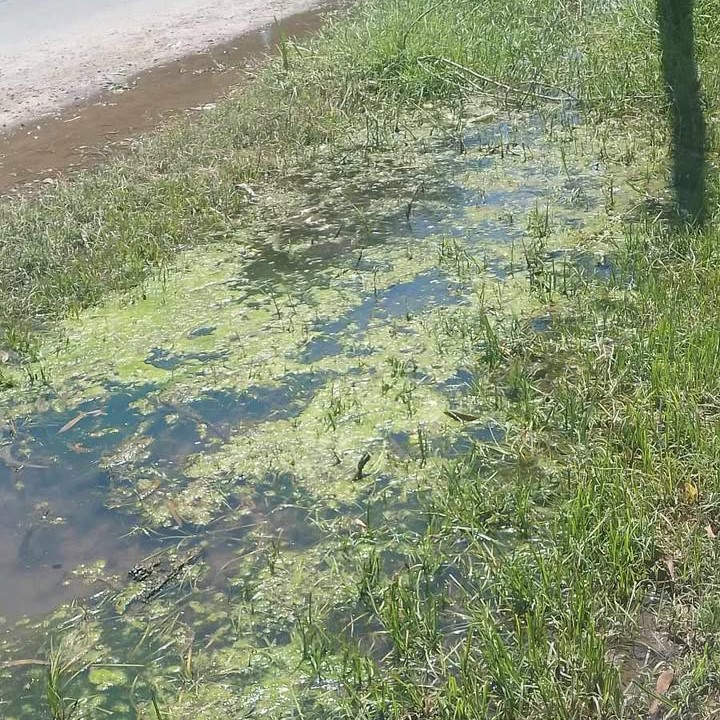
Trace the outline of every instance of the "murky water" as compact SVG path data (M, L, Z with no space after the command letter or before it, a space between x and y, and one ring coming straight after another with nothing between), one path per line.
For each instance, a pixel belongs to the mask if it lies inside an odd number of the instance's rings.
M98 527L107 519L96 515L107 474L97 470L98 460L133 436L141 424L144 435L153 439L152 451L141 458L147 465L156 465L187 454L185 450L224 439L241 423L247 424L290 417L300 411L319 386L327 384L330 373L312 370L318 360L347 353L347 343L361 342L370 326L411 318L434 308L446 308L467 302L467 285L440 267L434 267L376 291L362 291L354 281L344 289L357 292L354 304L336 319L310 322L312 337L304 344L297 359L309 369L289 374L285 382L271 387L251 386L241 394L225 390L210 391L177 405L155 399L151 413L133 408L140 399L155 397L158 387L152 384L105 386L102 403L86 402L64 412L42 411L43 400L39 401L40 412L5 430L3 486L15 519L24 515L18 509L39 507L43 520L56 516L81 525L75 531L86 532L81 518L93 517ZM372 248L390 243L401 246L432 236L461 236L491 248L496 244L506 248L524 233L523 217L548 195L548 188L530 179L539 172L531 163L516 168L528 183L520 193L509 189L477 192L458 183L466 172L481 173L492 166L496 160L467 153L463 157L445 153L439 156L409 219L397 193L408 189L401 172L392 174L368 187L364 176L355 188L345 179L343 199L318 212L317 227L301 218L290 218L278 229L284 245L279 248L261 247L259 255L226 281L227 301L250 308L267 306L272 293L288 288L299 297L306 289L335 285L335 275L350 270L376 275L383 262L377 255L367 256ZM217 349L177 352L167 347L149 347L142 363L167 372L195 366L199 372L228 359L228 351L218 342ZM78 556L64 557L74 543L52 542L53 563L41 562L46 552L39 548L18 562L27 570L79 560ZM374 213L369 226L349 216L346 208L366 205L395 190L395 200L382 213ZM521 222L504 225L485 218L468 223L467 209L494 208L516 213ZM465 142L470 148L508 139L508 126L493 125ZM197 316L197 325L186 337L212 349L216 328L202 324L205 319ZM315 185L308 207L337 187L337 178L330 176ZM24 517L14 533L16 549L27 535ZM542 133L539 129L523 131L523 142L536 142ZM77 423L59 435L60 428L79 416ZM22 597L17 606L28 607L31 597ZM337 236L334 220L338 218L343 235ZM523 259L518 254L516 270L522 268ZM584 181L594 183L592 171ZM507 264L502 271L506 274L513 269ZM168 423L168 415L179 416ZM112 537L112 531L98 533Z
M50 344L40 365L49 386L19 394L4 431L0 469L0 614L8 620L48 612L75 595L100 598L87 601L91 628L101 636L96 662L128 663L146 670L122 671L103 707L118 712L127 705L130 680L152 667L172 686L172 663L165 641L174 608L182 608L182 627L235 673L242 667L249 687L298 667L291 642L299 600L309 591L330 601L347 583L337 566L358 561L348 549L349 539L376 527L416 528L416 493L439 472L433 459L465 453L474 443L501 446L505 432L469 394L484 341L480 315L528 307L528 243L547 263L568 263L573 272L602 275L608 262L602 254L570 255L573 229L585 222L588 205L601 206L606 173L592 150L562 161L538 120L526 119L520 127L493 120L466 134L462 153L454 141L428 138L419 154L402 163L390 154L372 153L343 170L329 162L288 180L285 195L260 198L262 220L250 226L237 245L187 257L187 270L147 288L143 298L111 304L67 323L54 355ZM164 599L125 611L113 598L128 584L127 569L154 550L179 544L205 546L199 584L168 588ZM17 714L38 695L40 674L23 690L4 699ZM10 658L43 651L5 640ZM545 214L556 230L551 241L535 230ZM283 702L276 690L265 697L269 704ZM540 332L543 316L541 300L537 304ZM219 702L231 702L215 685ZM240 711L252 696L229 708ZM142 636L145 621L156 629ZM142 676L138 689L155 681ZM464 411L464 421L446 413Z

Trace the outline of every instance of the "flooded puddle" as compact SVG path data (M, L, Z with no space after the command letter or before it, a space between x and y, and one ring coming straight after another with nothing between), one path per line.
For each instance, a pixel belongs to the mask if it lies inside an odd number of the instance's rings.
M17 378L39 378L6 403L0 472L1 505L0 612L10 628L1 645L5 662L47 655L49 632L82 670L73 676L69 695L85 698L87 717L126 713L150 702L152 688L170 700L184 683L203 678L173 706L174 718L200 707L220 713L269 712L292 706L292 683L313 683L298 666L308 652L303 623L315 605L326 609L357 597L357 573L372 560L372 548L412 543L424 520L416 514L420 495L436 481L445 461L482 445L501 455L506 433L489 400L468 391L482 373L480 358L491 351L487 317L535 316L541 333L553 291L531 291L537 274L601 278L609 265L602 232L608 177L592 138L585 136L582 152L566 153L582 129L567 127L553 140L535 118L486 121L465 135L461 153L450 139L428 137L407 159L376 151L342 167L328 159L258 198L258 214L229 245L186 254L177 272L67 322L46 344L36 365L16 368ZM20 664L3 668L5 717L22 717L44 692L42 668ZM78 605L57 606L73 596L87 598Z
M29 185L48 182L69 172L94 166L127 147L140 135L153 131L163 122L182 112L201 113L232 89L253 78L259 63L265 56L274 54L281 37L298 40L318 30L330 12L327 4L315 10L298 13L279 20L276 24L241 36L230 42L215 45L207 52L189 56L144 72L79 106L72 106L56 116L41 118L0 136L0 194L8 194Z

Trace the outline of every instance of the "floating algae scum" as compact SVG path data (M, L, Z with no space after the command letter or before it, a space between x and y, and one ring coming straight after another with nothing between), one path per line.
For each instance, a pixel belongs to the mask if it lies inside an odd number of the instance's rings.
M425 499L469 452L493 489L476 507L503 498L488 514L489 542L501 548L527 542L503 515L548 513L541 495L557 481L552 448L541 463L522 464L506 434L514 422L505 398L488 395L488 373L508 351L495 328L506 327L515 341L552 331L549 309L589 283L605 281L612 273L610 227L621 211L631 211L650 187L628 158L624 139L575 124L572 115L510 117L472 104L445 118L445 131L424 132L402 152L369 151L360 159L318 158L307 171L251 193L257 210L234 242L182 253L176 270L66 321L44 340L36 362L14 369L20 383L4 399L7 415L2 456L3 532L0 595L7 628L2 638L2 709L4 718L34 717L47 698L55 717L183 717L318 716L338 708L349 693L339 680L353 674L360 689L370 671L366 656L349 651L356 638L372 659L401 640L371 618L380 574L398 569L427 542ZM522 405L523 379L519 371L510 398ZM413 643L422 644L424 616L418 615ZM449 634L462 638L462 621Z

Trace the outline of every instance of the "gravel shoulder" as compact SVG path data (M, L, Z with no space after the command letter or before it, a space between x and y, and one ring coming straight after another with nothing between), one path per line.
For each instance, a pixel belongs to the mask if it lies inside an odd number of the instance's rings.
M0 131L7 131L36 118L53 113L113 87L142 71L185 55L202 51L215 44L270 23L277 19L321 4L309 0L0 0L0 95L4 100L0 110Z

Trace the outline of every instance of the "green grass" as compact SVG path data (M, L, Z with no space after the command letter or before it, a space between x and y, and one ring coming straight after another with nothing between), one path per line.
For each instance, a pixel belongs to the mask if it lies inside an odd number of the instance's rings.
M77 715L79 701L67 698L64 693L67 685L72 679L69 672L71 663L65 655L64 647L55 647L51 641L48 656L46 678L46 693L48 709L53 720L70 720Z
M537 333L500 323L488 344L507 349L489 356L479 353L477 403L490 405L489 398L503 398L494 408L508 418L509 436L503 453L480 443L471 454L446 464L426 502L427 529L416 541L416 551L366 574L359 606L348 607L348 629L361 620L381 638L368 653L367 637L344 636L352 647L339 669L346 685L342 715L349 718L646 718L660 671L671 666L675 680L662 704L666 717L715 718L719 705L717 682L720 671L718 576L720 553L720 316L720 253L717 233L672 236L648 222L646 229L629 231L617 258L617 278L609 283L579 283L570 300L559 301L550 332ZM655 647L646 666L632 655ZM369 660L375 669L358 673Z
M674 666L675 678L666 716L704 718L718 712L719 631L717 518L720 511L720 380L720 326L716 299L720 286L717 233L679 238L643 233L632 236L622 254L623 267L633 275L633 286L590 287L575 298L549 334L525 337L519 365L527 371L538 355L549 368L560 355L567 371L549 381L529 382L529 403L510 402L517 442L514 461L494 459L481 449L450 467L433 500L426 541L406 569L380 587L372 609L392 649L348 712L348 717L516 718L643 717L659 672L635 671L627 643L647 641L638 624L644 613L651 614L667 644L680 648L666 663ZM507 357L494 372L493 382L505 394L515 359Z
M375 570L372 595L362 614L383 639L383 653L366 653L363 638L354 650L361 659L374 658L377 667L360 680L354 670L361 662L346 663L346 718L634 718L647 716L659 671L672 666L676 679L663 703L667 717L708 718L718 713L717 681L720 670L718 583L720 495L720 315L720 253L717 232L673 235L651 221L641 229L627 229L617 256L616 278L608 283L579 282L568 300L556 295L552 330L536 334L516 324L496 323L486 347L505 348L490 354L478 350L477 401L505 415L510 430L503 454L481 443L472 453L446 465L426 505L429 523L413 554L404 557L405 570ZM633 648L657 648L647 667L633 659Z
M177 248L228 238L250 210L243 182L263 186L311 158L321 148L331 144L342 155L360 153L375 145L400 142L407 113L433 101L457 102L464 94L480 90L516 104L533 105L538 96L577 96L589 117L634 117L637 123L650 111L654 123L663 101L651 1L632 0L613 10L614 3L539 2L454 0L366 0L347 18L330 25L320 38L301 44L284 43L282 57L270 64L258 81L194 123L180 122L158 136L141 141L129 156L26 200L0 205L0 331L8 347L31 352L33 331L53 319L100 301L107 291L137 287L150 274L170 265ZM718 21L718 0L707 0L698 7L703 74L708 99L720 97L715 87L720 75L714 45ZM709 113L717 108L708 100Z

